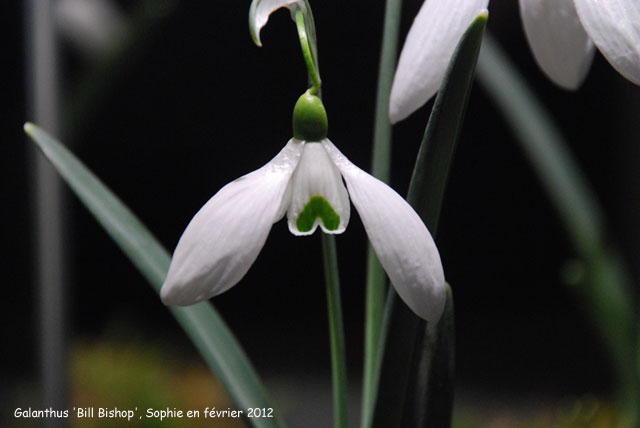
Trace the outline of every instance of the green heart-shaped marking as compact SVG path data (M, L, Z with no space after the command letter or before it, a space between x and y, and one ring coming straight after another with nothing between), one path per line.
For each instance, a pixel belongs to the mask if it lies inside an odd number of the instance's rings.
M311 231L314 225L316 218L320 218L325 228L325 229L333 231L338 229L340 222L340 216L335 211L328 201L324 197L317 195L313 195L309 200L302 211L300 213L296 221L296 226L300 232L307 232Z

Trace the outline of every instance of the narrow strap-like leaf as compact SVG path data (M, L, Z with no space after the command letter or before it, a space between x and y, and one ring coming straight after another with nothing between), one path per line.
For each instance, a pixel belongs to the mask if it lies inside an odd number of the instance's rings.
M435 327L421 323L422 333L422 340L416 345L415 360L413 367L417 376L410 379L402 426L408 428L427 428L431 427L442 428L450 428L453 409L455 365L455 330L453 296L451 288L447 283L446 287L447 293L444 311L440 321Z
M377 389L372 428L416 427L421 426L433 428L449 427L453 400L453 338L442 335L452 335L453 318L452 299L449 289L446 310L438 325L429 328L399 299L394 291L390 289L385 311L377 371ZM475 67L488 15L484 13L476 18L460 41L451 61L435 103L417 159L410 187L408 200L420 215L435 236L438 220L450 165L464 115L475 71Z
M380 57L376 103L371 174L385 183L389 183L391 153L392 127L389 118L389 102L394 72L397 60L397 50L402 4L402 0L386 0L384 16L383 37ZM379 341L381 331L387 283L387 276L379 261L373 248L368 245L365 309L365 330L363 374L362 414L361 427L369 427L372 414L373 400L375 395L374 382Z
M61 144L35 125L27 123L24 130L34 141L45 156L52 164L82 202L153 287L155 291L159 292L169 266L170 256L146 227L89 169ZM253 366L225 323L210 303L202 302L189 307L169 307L170 310L210 367L224 385L238 408L243 411L250 407L273 408ZM285 426L277 416L273 418L257 418L245 419L248 425L255 428L276 428Z
M486 90L512 130L564 225L566 231L581 259L585 272L571 290L585 304L604 343L608 348L618 379L618 394L624 416L629 422L626 426L637 427L640 421L640 351L638 310L634 303L633 285L629 271L608 233L602 210L585 177L557 126L533 91L493 38L487 35L478 63L478 81Z

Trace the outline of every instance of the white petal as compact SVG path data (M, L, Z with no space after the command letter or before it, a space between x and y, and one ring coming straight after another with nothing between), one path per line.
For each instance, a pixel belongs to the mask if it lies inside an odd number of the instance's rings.
M343 175L347 185L350 197L359 214L367 232L370 241L381 263L400 297L417 315L426 320L434 323L438 321L444 308L445 300L445 283L443 270L439 254L431 235L418 215L404 199L388 186L351 163L331 142L325 140L323 144Z
M279 154L263 167L226 185L203 206L190 222L179 241L173 256L167 277L161 291L162 301L166 304L185 306L210 298L227 290L238 282L246 273L257 257L264 244L273 223L279 219L279 211L290 178L298 162L303 145L300 141L291 140Z
M583 81L592 62L595 51L595 47L584 30L576 12L573 0L520 0L520 12L526 36L530 47L539 66L552 81L566 89L576 89Z
M286 7L291 11L292 15L298 7L299 8L304 11L305 9L305 5L303 0L254 0L251 5L249 17L249 21L250 31L254 41L258 46L262 46L260 39L260 31L266 24L271 14L282 7Z
M390 104L390 121L395 123L407 117L424 104L436 93L440 86L450 59L458 42L468 27L479 14L488 4L488 0L426 0L415 19L409 32L401 53L392 88Z
M577 12L586 31L601 52L617 71L635 84L640 85L640 0L574 0Z
M348 223L350 215L349 198L341 177L340 173L328 155L323 145L316 142L305 143L301 158L291 180L291 203L287 213L289 229L294 235L311 235L319 225L325 233L339 234L344 231ZM324 205L327 201L333 211L340 218L329 217L326 224L318 217L308 214L314 212L314 209ZM309 226L301 231L302 224L300 214L307 207L307 215L303 217ZM323 199L317 199L312 197L319 197Z

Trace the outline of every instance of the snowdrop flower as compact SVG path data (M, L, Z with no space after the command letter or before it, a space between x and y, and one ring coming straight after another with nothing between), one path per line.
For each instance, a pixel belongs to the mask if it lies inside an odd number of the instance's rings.
M594 44L617 71L635 84L640 85L640 2L636 0L520 0L520 11L527 39L537 63L553 82L566 89L576 89L583 81L591 64L595 51Z
M537 63L553 82L566 89L575 89L583 82L592 61L596 46L619 73L634 83L640 85L640 2L636 0L519 0L521 16L526 36ZM437 91L441 84L447 65L460 38L476 16L488 5L488 0L426 0L414 21L402 50L392 88L390 104L390 121L395 123L407 117L427 102Z
M161 294L164 304L189 305L224 292L240 281L256 259L266 240L272 225L286 214L290 232L296 235L311 235L319 226L324 233L339 234L346 229L350 215L349 199L353 202L362 220L374 250L401 298L420 317L434 323L440 318L445 302L444 275L438 251L430 234L421 219L405 200L388 186L351 163L327 138L327 119L325 110L319 98L307 92L298 101L294 109L293 137L274 159L262 167L226 185L203 206L190 222L178 243Z
M250 32L254 41L258 46L262 46L260 38L260 31L267 23L270 15L277 10L285 6L291 12L292 16L299 9L306 13L306 6L304 0L268 0L256 1L254 0L251 5L249 16L249 22Z
M393 124L404 119L427 102L439 89L448 64L458 42L470 24L488 6L489 0L426 0L417 15L408 34L400 56L391 91L389 118Z

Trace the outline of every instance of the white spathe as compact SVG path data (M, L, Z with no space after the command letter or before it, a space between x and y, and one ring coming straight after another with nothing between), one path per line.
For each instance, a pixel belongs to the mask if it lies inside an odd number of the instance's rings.
M249 21L250 31L254 40L258 46L262 46L260 38L260 31L267 23L270 15L277 10L283 7L288 8L293 14L297 8L304 11L306 6L303 0L254 0L251 5L249 16Z
M473 20L487 7L489 0L427 0L423 4L410 29L400 56L391 92L390 109L390 121L395 123L407 117L423 105L436 93L440 86L450 59L459 40Z
M265 242L272 225L287 213L290 231L297 235L312 233L319 225L325 232L340 233L345 230L349 217L349 197L358 211L372 245L399 296L420 317L430 322L438 322L444 308L445 298L445 280L439 253L427 228L409 204L390 187L354 165L327 138L320 142L305 142L292 139L274 159L261 168L226 185L203 206L190 222L179 241L161 292L164 304L185 306L210 298L227 290L241 280L257 257ZM328 230L317 218L311 232L299 232L296 225L297 217L312 196L322 196L340 217L340 224L335 230ZM348 194L341 179L346 181Z

